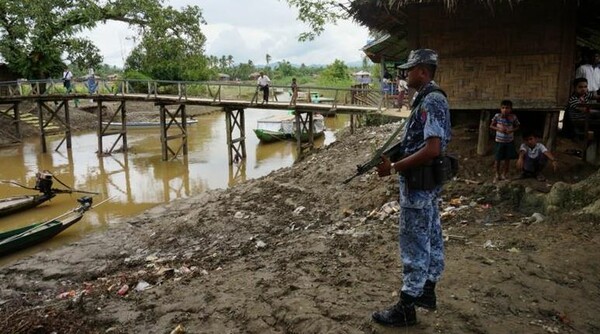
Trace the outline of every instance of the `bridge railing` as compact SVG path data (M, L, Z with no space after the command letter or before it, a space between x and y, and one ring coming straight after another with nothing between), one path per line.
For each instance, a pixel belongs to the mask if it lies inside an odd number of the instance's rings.
M148 98L170 97L182 101L192 98L212 99L215 103L225 101L240 101L254 104L262 102L262 93L254 83L222 81L183 81L118 79L72 80L70 88L65 87L62 79L46 79L42 80L24 80L0 82L0 99L5 99L27 97L62 97L72 95L83 98L92 98L100 95L105 96L142 95ZM300 86L296 103L316 103L329 104L333 107L340 105L361 105L379 108L393 107L392 103L381 91L364 86L357 86L346 88L307 86ZM288 102L292 94L289 86L270 85L269 101Z

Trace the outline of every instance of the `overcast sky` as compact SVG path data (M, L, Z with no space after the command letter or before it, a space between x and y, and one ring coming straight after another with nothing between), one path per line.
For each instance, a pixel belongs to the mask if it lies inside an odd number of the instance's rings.
M217 56L232 55L236 63L252 61L256 64L264 64L267 52L272 58L271 63L284 59L297 64L330 64L337 58L347 63L362 60L363 54L360 50L367 42L368 30L350 21L339 22L336 26L328 25L324 33L311 42L297 42L298 35L309 28L296 20L297 11L288 7L285 1L271 0L168 0L166 2L176 8L188 5L197 5L202 9L207 25L203 25L202 29L207 38L204 54ZM118 22L110 22L84 34L92 39L100 49L105 63L118 66L123 66L124 61L134 44L132 31L128 30L126 25Z

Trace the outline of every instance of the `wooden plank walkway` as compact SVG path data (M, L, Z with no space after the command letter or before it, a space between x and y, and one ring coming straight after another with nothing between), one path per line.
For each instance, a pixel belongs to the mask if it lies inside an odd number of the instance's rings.
M98 90L90 91L85 82L74 82L71 91L67 91L60 80L49 79L32 81L26 80L7 82L0 82L0 105L7 105L9 109L18 111L20 103L27 101L37 104L39 117L40 137L43 153L47 150L46 136L51 129L50 121L59 120L66 134L56 150L65 142L67 150L71 148L71 131L69 111L69 101L80 99L92 99L97 105L97 109L102 110L104 102L118 102L118 109L106 116L98 111L98 154L111 154L119 142L122 150L127 152L127 102L147 102L159 107L157 111L161 118L160 135L163 160L176 159L180 153L187 156L186 106L193 105L221 107L226 114L227 138L229 163L246 157L245 139L246 135L244 111L248 108L270 110L293 110L295 119L298 157L306 150L310 150L314 147L313 128L313 117L315 113L325 114L347 114L351 116L350 126L352 132L358 121L358 116L373 114L382 114L395 117L406 117L408 113L397 108L388 108L385 104L389 99L378 90L359 88L301 87L307 97L297 100L295 105L290 105L289 100L279 101L285 91L285 87L272 86L268 103L258 103L262 98L262 94L254 84L210 82L141 81L123 80L103 81L97 84ZM117 136L108 150L104 149L104 137ZM300 142L303 132L309 133L309 143ZM109 129L113 122L120 122L120 129L114 130ZM20 114L16 112L13 118L18 128ZM175 129L176 134L169 133L169 129ZM177 147L170 146L169 142L176 143ZM44 113L48 119L43 119Z

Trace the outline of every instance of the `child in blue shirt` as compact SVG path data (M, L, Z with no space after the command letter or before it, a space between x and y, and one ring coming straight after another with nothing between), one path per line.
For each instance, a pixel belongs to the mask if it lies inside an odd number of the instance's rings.
M500 113L497 113L493 118L491 122L490 128L496 131L495 142L495 169L496 173L494 181L503 180L507 180L509 170L510 160L517 158L517 153L514 144L514 132L518 130L520 125L516 115L512 114L512 101L508 100L503 100L501 103Z

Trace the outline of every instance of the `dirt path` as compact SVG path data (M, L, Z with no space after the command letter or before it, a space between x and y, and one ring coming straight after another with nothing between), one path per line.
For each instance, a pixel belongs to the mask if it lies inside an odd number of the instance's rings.
M253 333L600 333L600 321L597 316L600 305L600 218L599 212L600 172L559 152L561 172L547 174L549 184L528 180L491 184L491 158L473 155L475 134L456 128L451 150L460 154L463 169L459 180L449 183L444 195L443 227L446 238L447 268L438 290L438 312L418 311L419 323L414 329L397 331L384 328L370 322L370 312L395 302L400 284L401 265L398 258L397 213L393 210L398 191L395 179L366 175L342 186L342 181L394 130L394 124L375 128L361 128L354 136L340 135L338 141L292 166L226 190L212 191L153 209L102 234L93 235L62 249L22 260L0 270L0 332L9 333ZM589 176L586 181L574 186L567 185Z

